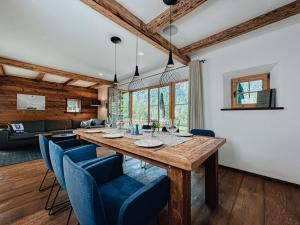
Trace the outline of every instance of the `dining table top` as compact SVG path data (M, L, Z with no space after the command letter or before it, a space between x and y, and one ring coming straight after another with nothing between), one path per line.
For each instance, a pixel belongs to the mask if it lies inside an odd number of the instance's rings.
M79 138L89 142L107 147L113 150L122 154L129 155L139 156L143 159L148 159L156 162L166 166L172 166L181 169L189 171L195 170L197 168L212 155L217 152L220 147L226 143L226 139L222 138L207 137L203 136L198 136L194 135L182 143L175 145L176 146L165 145L155 148L146 148L140 147L135 144L136 139L130 137L126 135L121 138L111 139L103 137L104 136L105 128L98 132L102 133L86 133L86 129L78 129L73 131ZM145 138L149 138L149 136L145 136ZM100 132L103 131L104 133Z

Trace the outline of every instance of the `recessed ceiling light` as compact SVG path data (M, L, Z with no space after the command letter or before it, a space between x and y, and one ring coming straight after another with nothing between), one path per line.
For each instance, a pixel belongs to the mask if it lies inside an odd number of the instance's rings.
M103 76L103 73L98 73L99 76Z
M144 52L139 52L138 55L140 56L144 56Z

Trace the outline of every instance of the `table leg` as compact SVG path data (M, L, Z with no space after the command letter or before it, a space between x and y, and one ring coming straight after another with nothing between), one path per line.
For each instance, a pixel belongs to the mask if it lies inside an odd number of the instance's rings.
M218 151L217 151L205 161L205 201L208 207L212 208L216 208L218 205Z
M168 171L168 175L170 182L170 194L168 206L168 215L169 225L191 225L191 172L172 167L169 167Z

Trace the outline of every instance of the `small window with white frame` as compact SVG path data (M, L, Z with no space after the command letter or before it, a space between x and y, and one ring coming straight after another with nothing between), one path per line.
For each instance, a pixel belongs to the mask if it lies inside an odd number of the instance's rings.
M74 113L80 113L81 111L81 100L79 99L67 99L67 112Z

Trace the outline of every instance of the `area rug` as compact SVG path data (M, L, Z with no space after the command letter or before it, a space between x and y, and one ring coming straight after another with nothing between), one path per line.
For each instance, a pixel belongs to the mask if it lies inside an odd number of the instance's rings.
M39 159L42 157L40 151L37 147L26 147L28 148L20 149L14 149L4 150L0 150L0 167L24 162Z

